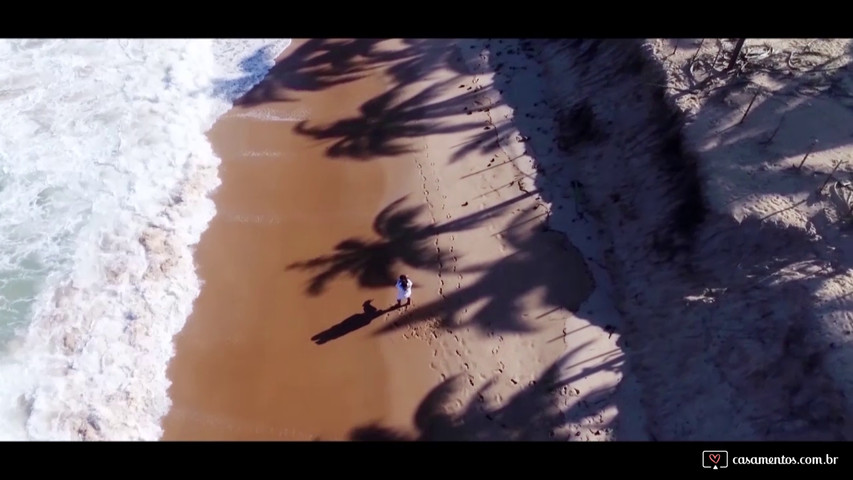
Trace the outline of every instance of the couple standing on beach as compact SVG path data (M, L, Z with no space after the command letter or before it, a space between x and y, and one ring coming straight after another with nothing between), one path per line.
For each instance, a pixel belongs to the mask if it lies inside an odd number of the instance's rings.
M396 307L399 308L403 299L407 299L406 306L409 306L411 303L411 299L413 283L406 275L400 275L400 276L396 284L397 293L396 300L397 300Z

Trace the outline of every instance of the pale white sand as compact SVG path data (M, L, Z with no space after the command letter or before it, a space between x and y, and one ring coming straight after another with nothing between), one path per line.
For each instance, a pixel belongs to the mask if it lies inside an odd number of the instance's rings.
M603 253L607 240L591 218L584 215L569 184L573 178L561 164L569 160L555 146L557 133L547 84L547 66L534 56L525 54L523 43L517 40L502 39L489 41L467 42L460 45L462 52L480 52L476 55L466 54L467 63L485 92L487 113L500 141L501 150L513 163L521 191L538 191L537 201L543 206L547 228L566 236L568 250L577 251L593 281L594 288L574 312L564 316L561 339L566 351L554 368L555 381L561 385L560 407L567 422L561 430L569 440L647 440L644 426L645 418L639 403L639 392L619 342L621 326L620 316L614 307L609 276L604 267ZM570 281L571 272L565 271L564 281ZM553 170L548 165L558 165Z
M613 242L606 261L626 325L620 344L628 349L633 374L640 383L649 436L659 440L827 440L851 438L851 319L846 299L851 289L848 230L840 220L837 195L810 196L823 182L835 159L849 159L851 80L849 62L849 41L767 41L775 50L764 66L775 74L743 74L751 83L737 86L731 80L713 82L697 92L682 95L688 80L683 73L699 42L681 41L677 53L670 41L562 41L536 42L535 55L545 66L544 76L570 166L580 183L590 211L597 213ZM805 74L785 65L791 51L799 52L807 43L823 57L811 55L809 60L834 59L828 72ZM818 146L800 174L784 170L804 157L812 136L819 138ZM765 90L742 125L736 126L753 95L743 90L757 86ZM679 138L681 119L671 114L673 98L689 121L683 143ZM772 134L785 110L785 122L770 145L759 145ZM704 51L712 62L716 54L716 41L708 40ZM835 177L846 178L849 170L842 166ZM763 40L749 40L747 46L764 45Z
M850 62L853 57L853 43L848 39L747 39L740 57L741 73L733 79L711 80L707 86L683 95L671 90L679 108L687 114L690 123L685 132L690 144L699 151L707 198L714 211L741 224L738 237L725 235L712 241L720 244L732 242L748 260L737 263L740 271L749 266L767 271L754 273L748 284L763 282L784 287L767 296L778 316L797 315L798 326L759 323L751 328L778 352L761 353L760 348L750 355L754 370L762 366L780 368L778 356L782 350L787 372L813 362L816 371L805 385L786 385L792 391L780 395L789 401L792 415L815 419L825 416L829 432L811 432L818 437L851 439L850 409L853 405L853 317L848 299L853 287L850 231L850 192L835 181L849 181L853 166L853 73ZM702 64L711 65L718 53L728 62L735 43L731 41L684 39L678 52L673 42L659 40L650 43L665 66L670 86L684 90L690 87L689 65L694 62L694 76L702 81ZM786 328L801 328L802 345L790 352L781 343ZM723 279L732 267L721 261L714 266ZM838 160L842 163L822 191L818 193ZM810 152L801 171L792 170ZM749 247L762 249L760 256L747 251ZM777 377L779 388L792 381ZM722 69L724 61L717 59L717 69ZM729 315L738 316L736 306ZM833 422L833 414L844 417Z

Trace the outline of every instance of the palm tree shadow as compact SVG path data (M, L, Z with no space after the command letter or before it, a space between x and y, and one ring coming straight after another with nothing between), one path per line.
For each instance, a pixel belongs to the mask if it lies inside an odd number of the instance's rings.
M470 74L454 41L406 39L403 48L393 49L383 48L381 39L311 39L286 53L261 80L250 72L261 71L256 64L269 62L271 52L266 48L260 49L242 61L241 65L246 74L239 78L214 81L214 94L228 98L238 107L250 107L265 103L296 102L295 92L316 92L360 79L385 66L393 84L389 90L365 103L356 117L341 120L330 125L310 125L306 122L296 124L295 131L322 141L331 141L328 156L360 160L411 153L417 149L411 143L424 135L471 131L470 139L453 160L476 150L487 151L498 148L497 137L506 135L479 121L456 121L453 125L440 122L452 116L470 114L485 107L483 96L489 89L475 89L469 85L462 85L461 77ZM403 99L403 90L421 80L426 73L446 68L453 73L449 79ZM251 85L255 85L239 98L234 98L234 92L243 91Z
M390 50L382 48L383 39L358 38L354 39L310 39L286 51L284 56L268 73L264 79L236 101L236 105L248 107L270 102L291 102L296 100L291 94L295 92L315 92L364 78L374 70L388 66L390 76L399 85L408 84L420 78L420 72L446 65L459 73L465 73L464 67L460 65L453 53L451 41L419 40L408 39L403 42L404 48ZM241 61L241 66L246 75L237 79L221 80L214 81L214 92L231 100L229 94L257 81L249 72L259 71L257 62L268 62L271 53L265 46Z
M642 42L588 41L577 47L565 42L565 59L582 59L585 51L594 51L586 64L571 65L558 80L578 85L560 106L560 117L571 117L573 111L591 111L594 122L557 122L558 136L569 139L569 152L582 167L588 209L600 212L616 252L623 252L609 263L626 320L620 341L642 347L631 359L633 372L642 386L643 403L649 405L646 426L655 438L678 440L705 438L800 440L844 438L843 393L819 367L826 347L821 345L809 306L830 271L811 267L822 262L819 242L800 226L786 227L754 217L737 221L710 208L702 173L705 161L684 138L680 109L665 97L666 73L657 61L643 64ZM757 135L771 137L783 111L778 102L756 103L740 128L731 128L718 158L723 165L751 159L769 160L782 149L770 145L766 156L747 155L732 148L753 148ZM645 123L612 115L610 99L614 95L623 95L626 108L644 115ZM693 130L715 125L707 118L716 112L700 109L690 122ZM796 144L781 130L776 138L792 147L784 155L802 154L809 143ZM594 142L585 141L584 127L592 123L606 133ZM820 142L837 147L847 141L835 130ZM592 169L626 169L614 178L594 173ZM744 190L764 194L754 185L765 173L758 171ZM816 112L800 104L801 122ZM726 100L722 90L708 102ZM509 104L519 104L524 98L508 98ZM820 128L816 121L801 130ZM681 376L686 380L675 384L669 380ZM711 407L711 397L720 402L720 407ZM782 89L784 94L795 94L795 88ZM633 210L633 205L644 205L645 211ZM768 182L768 192L779 183ZM608 92L606 83L619 87Z
M531 209L525 214L518 214L501 234L505 240L516 251L493 263L456 269L460 276L479 272L480 278L467 285L445 294L443 298L408 311L394 322L386 325L377 331L376 335L386 334L421 323L436 322L439 328L473 327L484 333L512 332L521 333L536 331L539 327L534 318L528 318L523 303L525 297L540 292L543 304L557 310L577 311L594 289L592 276L581 256L562 234L543 229L544 216ZM476 304L481 305L478 310L471 307Z
M485 130L481 122L468 121L454 124L444 124L440 120L464 114L474 105L481 92L471 91L453 95L449 98L439 99L442 94L451 91L450 85L458 83L454 80L431 85L423 90L408 97L404 97L405 84L400 84L364 103L360 108L360 115L340 120L330 125L310 126L306 120L295 125L294 131L321 141L331 141L332 145L327 148L329 157L362 160L401 155L417 151L412 142L426 135L444 134L470 130L480 131L471 142L476 145L489 144L494 134Z
M313 297L324 292L328 283L343 274L348 274L358 279L359 285L370 288L380 288L394 285L397 277L392 271L394 264L401 261L414 268L432 268L437 260L434 249L430 250L429 239L432 229L418 225L417 220L424 210L424 206L410 207L404 206L405 197L401 197L385 208L374 220L373 230L381 239L373 241L355 238L345 239L336 245L334 253L317 257L306 261L295 262L287 266L287 269L320 270L310 281L306 291Z
M367 300L362 305L363 312L351 315L339 323L313 336L311 340L320 345L339 338L353 332L370 324L373 320L387 312L376 308L371 304L372 300Z
M404 43L407 47L399 52L398 58L402 60L389 67L389 73L398 85L410 84L423 78L424 72L429 72L441 69L447 69L456 74L454 81L460 76L465 76L470 74L459 53L456 41L452 39L405 39Z
M350 440L355 441L524 441L567 440L566 427L569 421L576 421L590 414L585 401L599 396L604 391L591 391L582 397L577 397L573 406L560 406L555 399L555 393L569 387L572 378L565 378L564 371L577 349L565 354L551 365L534 381L511 397L502 407L490 407L475 399L491 398L490 391L496 384L497 379L493 378L475 390L465 388L466 382L458 375L444 380L431 390L422 401L414 415L416 435L410 435L376 424L365 425L354 429L350 432ZM608 365L588 371L586 375L595 373L599 370L615 370L613 366ZM609 427L609 421L595 426L602 430ZM609 407L598 399L598 411ZM453 404L463 406L454 412Z
M291 51L287 51L285 57L272 68L265 78L235 103L235 105L249 107L270 102L295 102L291 92L315 92L360 79L381 66L383 62L393 60L405 52L379 52L375 50L381 40L373 39L311 39Z
M402 263L411 268L427 270L437 270L440 263L444 263L451 257L449 252L437 252L434 243L434 237L440 234L463 231L476 228L484 222L508 208L516 202L535 194L531 192L478 212L440 225L424 225L418 222L425 214L425 207L421 205L415 207L405 206L406 196L397 199L382 210L374 220L373 229L380 239L373 241L355 238L345 239L336 245L334 253L290 264L285 269L320 270L310 280L306 290L309 295L316 296L324 292L328 283L341 275L347 274L357 279L362 288L383 288L395 285L397 277L393 270L396 264Z

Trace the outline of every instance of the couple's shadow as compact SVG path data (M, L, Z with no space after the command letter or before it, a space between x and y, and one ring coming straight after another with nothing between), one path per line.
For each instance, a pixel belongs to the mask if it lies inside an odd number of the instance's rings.
M316 344L321 345L327 342L341 337L370 324L376 318L388 312L398 309L399 308L396 304L382 311L371 304L372 300L367 300L362 305L363 310L361 313L353 314L339 323L313 336L312 339Z

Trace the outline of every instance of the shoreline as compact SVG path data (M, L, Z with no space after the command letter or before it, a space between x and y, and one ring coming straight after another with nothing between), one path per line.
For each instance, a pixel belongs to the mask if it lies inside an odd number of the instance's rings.
M286 44L253 39L148 41L95 39L75 41L58 39L47 41L3 41L9 64L20 66L0 76L3 83L18 86L2 98L10 113L4 120L6 156L2 166L4 184L15 188L7 193L3 211L8 278L4 282L3 357L0 363L0 435L11 440L155 440L161 437L160 421L169 409L167 367L173 353L172 337L182 329L199 288L192 257L195 244L215 212L207 194L217 186L216 159L204 133L231 105L230 99L270 65L260 49ZM251 55L251 65L239 61ZM97 74L90 68L84 65L99 65ZM64 149L68 143L84 147Z

